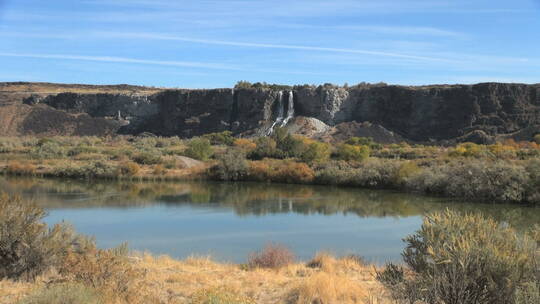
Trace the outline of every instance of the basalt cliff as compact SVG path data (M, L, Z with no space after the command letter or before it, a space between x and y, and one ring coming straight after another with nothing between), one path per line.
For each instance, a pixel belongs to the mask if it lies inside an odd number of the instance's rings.
M341 139L351 136L370 136L381 142L398 142L402 141L443 143L459 141L490 142L502 138L529 140L540 131L540 85L489 83L470 85L399 86L365 84L349 87L325 86L258 86L228 89L191 90L150 88L124 85L110 86L62 85L42 83L0 83L0 135L101 135L150 133L160 136L191 137L213 132L230 131L239 136L268 135L278 126L287 128L292 132L329 140Z

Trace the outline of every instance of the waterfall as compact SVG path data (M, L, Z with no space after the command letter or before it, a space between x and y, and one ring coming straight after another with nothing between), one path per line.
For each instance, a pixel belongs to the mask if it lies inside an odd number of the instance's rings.
M283 98L283 92L279 90L277 99L278 103L277 105L278 109L278 113L276 119L270 128L268 129L267 134L267 135L271 135L273 132L275 126L282 123L284 119L284 115Z
M294 98L293 91L291 91L289 92L288 101L287 116L286 117L283 121L281 125L282 127L285 126L286 126L290 119L292 119L294 116Z

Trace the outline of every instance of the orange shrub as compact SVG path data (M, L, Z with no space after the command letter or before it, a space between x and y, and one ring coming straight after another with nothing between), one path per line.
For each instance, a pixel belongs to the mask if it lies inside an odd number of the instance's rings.
M304 163L290 162L284 162L277 168L276 177L276 181L280 182L293 183L307 183L313 181L315 175L312 169L308 165Z
M253 161L249 163L249 175L253 180L258 181L270 181L270 177L269 172L270 174L271 169L268 163L264 161Z
M278 244L268 243L262 250L258 252L251 253L248 259L248 263L247 263L250 268L265 268L278 269L293 263L295 258L293 253L286 247Z
M133 176L139 173L140 171L140 167L137 163L129 161L125 161L127 162L122 162L118 167L117 169L117 173L122 176Z
M163 165L159 164L157 165L155 165L153 169L153 174L156 175L160 176L165 175L167 171L164 167Z
M252 140L244 138L239 138L234 141L233 145L238 148L245 152L249 152L254 150L257 146Z
M27 162L10 161L6 168L6 172L9 174L16 175L34 175L36 172L36 166L31 163Z
M305 163L299 163L292 161L274 160L266 159L262 161L254 161L250 162L249 171L249 175L252 180L270 182L297 183L308 183L314 180L315 175L313 170Z

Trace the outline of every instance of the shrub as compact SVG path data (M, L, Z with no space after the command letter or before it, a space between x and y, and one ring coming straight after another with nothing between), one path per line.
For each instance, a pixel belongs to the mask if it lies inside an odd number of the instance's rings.
M67 163L63 166L55 168L52 175L56 177L77 178L110 178L114 177L118 170L117 168L112 166L108 163L100 161L94 161L96 162L91 162L80 165L71 163Z
M363 146L367 146L371 148L372 149L377 150L382 148L382 145L375 142L372 137L351 137L344 143L351 145Z
M276 145L277 149L281 151L282 157L300 157L305 150L306 146L301 138L297 138L288 133L285 128L276 128L272 136L272 138L276 141Z
M421 170L416 164L416 163L409 161L402 163L398 170L397 171L395 178L397 186L398 185L404 185L409 178L415 174L419 173Z
M136 270L129 261L127 255L127 245L124 244L116 248L107 250L97 249L93 243L82 251L72 251L68 252L59 268L59 273L69 280L81 283L85 285L101 291L109 298L122 299L127 303L131 303L138 299L139 283L144 274L141 270Z
M297 183L308 183L314 180L315 175L312 169L304 163L298 163L293 161L271 160L266 160L262 161L257 161L251 162L249 170L249 176L251 180L267 182Z
M137 163L129 161L127 161L119 164L117 168L117 173L122 176L133 176L137 175L140 171L140 167Z
M282 245L277 244L269 243L260 251L249 254L247 265L251 268L265 268L278 269L288 265L294 262L295 258L293 253L286 247Z
M329 159L331 152L330 146L328 144L320 142L314 142L309 144L301 156L302 161L309 163L325 162Z
M34 175L36 172L36 166L31 163L27 162L10 161L7 166L5 171L9 174L14 175Z
M527 192L526 197L528 202L540 204L540 159L534 159L526 162L526 169L529 175L530 181L527 187Z
M94 153L98 152L98 149L94 147L90 146L82 145L78 145L78 146L68 151L67 155L70 156L74 156L85 153Z
M246 153L248 153L254 150L257 146L252 140L244 138L239 138L234 141L234 146L243 151Z
M538 244L529 235L520 235L509 226L500 224L491 219L475 214L464 214L448 211L427 215L420 230L405 239L407 246L403 253L404 261L412 273L410 274L401 267L390 264L383 272L378 275L378 279L389 288L395 299L408 303L419 301L430 303L446 303L475 304L479 303L502 304L513 303L517 292L525 283L538 281L538 267L540 260Z
M205 138L194 138L189 141L187 145L188 147L185 152L186 156L200 160L208 160L214 153L213 149L209 140Z
M476 160L463 162L452 162L448 164L434 165L409 178L407 182L407 188L428 193L440 194L452 197L456 197L469 198L478 200L502 202L518 202L523 201L526 197L527 186L530 182L530 177L526 170L521 166L506 162L501 161L491 162Z
M356 186L371 188L386 188L395 187L396 176L400 165L400 162L390 160L370 159L357 165L356 168L345 162L330 162L317 169L315 179L318 184Z
M163 165L159 164L157 165L155 165L152 172L154 176L155 175L158 176L162 176L166 174L167 172L167 171Z
M243 179L247 174L248 170L248 166L247 162L245 158L245 154L241 151L236 149L228 149L224 154L220 155L218 159L219 161L213 169L214 173L212 174L220 180L229 181L234 181Z
M341 144L338 148L337 154L339 159L349 161L356 161L360 162L368 158L370 154L370 148L367 146L361 146L345 144Z
M25 298L17 303L19 304L92 304L100 304L104 303L95 289L80 284L72 283L65 283L61 284L57 284L35 291Z
M66 150L58 142L51 140L47 140L43 139L39 141L37 146L33 149L33 153L36 157L41 158L49 159L54 158L61 158L67 156Z
M143 151L145 152L141 152L137 153L131 157L133 161L134 161L139 164L144 165L153 165L158 164L162 162L161 155L160 153L154 152L156 153L149 152Z
M49 268L58 264L80 237L76 236L71 228L64 224L59 224L50 229L40 221L47 215L43 209L30 202L24 201L19 197L0 194L0 279L31 280Z
M277 145L275 140L269 137L261 137L256 139L255 144L256 142L256 147L248 156L248 158L258 160L269 157L270 158L277 157L281 157L281 156L277 149Z
M283 162L275 169L277 169L272 180L278 182L291 183L308 183L314 180L314 172L309 166L304 163L292 162Z
M235 139L232 135L232 131L222 131L224 132L214 133L210 133L202 136L204 138L209 140L211 144L218 145L226 145L230 146L234 144Z
M468 143L464 143L460 144L450 151L449 156L455 157L459 156L464 157L478 157L482 156L484 151L483 150L481 145L478 145L474 143L466 142Z

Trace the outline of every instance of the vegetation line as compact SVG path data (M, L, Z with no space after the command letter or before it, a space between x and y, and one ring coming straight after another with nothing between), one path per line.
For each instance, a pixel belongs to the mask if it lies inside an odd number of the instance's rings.
M368 138L353 137L343 142L331 144L287 133L284 129L277 128L271 137L246 138L233 138L230 132L214 133L192 139L122 136L102 138L93 137L11 138L0 138L0 170L3 174L69 178L139 180L167 180L171 181L192 180L252 181L272 183L309 184L332 185L394 190L469 199L475 201L540 204L540 135L536 136L533 142L515 142L511 140L491 145L481 145L466 143L451 147L430 146L402 144L379 144Z

